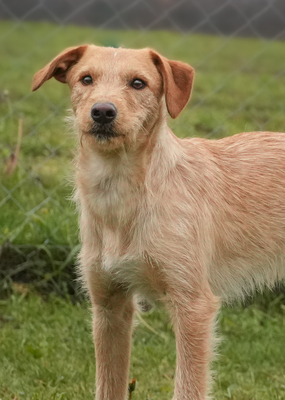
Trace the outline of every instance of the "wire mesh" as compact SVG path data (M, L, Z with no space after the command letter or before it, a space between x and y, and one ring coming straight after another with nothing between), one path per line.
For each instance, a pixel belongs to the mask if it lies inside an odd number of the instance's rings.
M0 184L0 242L9 241L23 245L44 245L49 244L74 246L77 242L77 219L74 208L69 200L72 190L64 177L70 175L69 166L72 158L73 140L67 134L63 119L69 104L66 88L55 89L55 83L35 94L30 93L30 84L33 74L67 45L87 41L105 45L126 45L130 47L154 47L167 56L191 63L196 69L196 83L193 99L180 118L169 123L180 136L203 136L207 138L217 138L247 130L285 130L284 111L285 53L282 49L285 32L285 6L283 0L114 0L84 0L80 2L74 0L52 1L38 0L12 1L0 0L0 44L3 51L0 69L0 156L3 165ZM70 43L72 38L76 43Z

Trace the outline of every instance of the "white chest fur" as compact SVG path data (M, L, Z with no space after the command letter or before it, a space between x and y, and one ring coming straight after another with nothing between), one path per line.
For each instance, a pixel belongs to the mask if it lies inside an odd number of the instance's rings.
M95 215L107 225L120 228L128 223L133 218L136 211L139 200L142 185L138 175L141 174L137 171L136 164L128 157L120 156L107 158L90 152L85 158L81 160L79 174L78 178L79 188L83 191L89 206L92 210L93 215Z

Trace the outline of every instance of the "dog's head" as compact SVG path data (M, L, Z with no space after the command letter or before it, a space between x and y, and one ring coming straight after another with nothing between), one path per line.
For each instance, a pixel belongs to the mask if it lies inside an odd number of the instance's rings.
M60 54L34 76L32 90L37 90L44 82L53 77L63 83L68 83L71 89L72 104L78 126L81 133L93 138L96 145L102 149L115 149L123 146L127 148L133 145L146 142L150 133L165 113L165 104L171 117L176 118L188 102L191 92L194 74L193 68L181 62L168 60L151 49L134 50L98 47L93 45L84 45L78 47L68 48Z

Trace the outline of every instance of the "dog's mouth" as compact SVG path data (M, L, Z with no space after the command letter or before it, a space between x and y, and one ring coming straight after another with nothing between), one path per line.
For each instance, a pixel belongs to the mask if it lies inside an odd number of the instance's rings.
M104 142L109 141L113 138L119 136L116 132L114 128L114 124L110 123L106 124L93 124L92 129L91 127L90 134L91 134L100 142Z

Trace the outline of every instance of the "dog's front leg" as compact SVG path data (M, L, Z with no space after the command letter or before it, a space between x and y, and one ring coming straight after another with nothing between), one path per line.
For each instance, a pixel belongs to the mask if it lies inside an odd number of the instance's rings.
M126 400L127 396L127 388L131 346L131 339L134 308L133 303L133 299L126 295L126 293L121 291L115 291L110 294L97 297L97 295L92 297L93 307L93 327L96 358L96 400Z
M216 313L218 309L218 300L211 292L209 288L202 290L196 294L180 291L177 297L177 293L172 300L172 305L171 309L173 317L176 339L176 348L177 354L175 383L174 396L173 400L205 400L207 395L210 377L209 368L212 352L214 330L213 327Z

